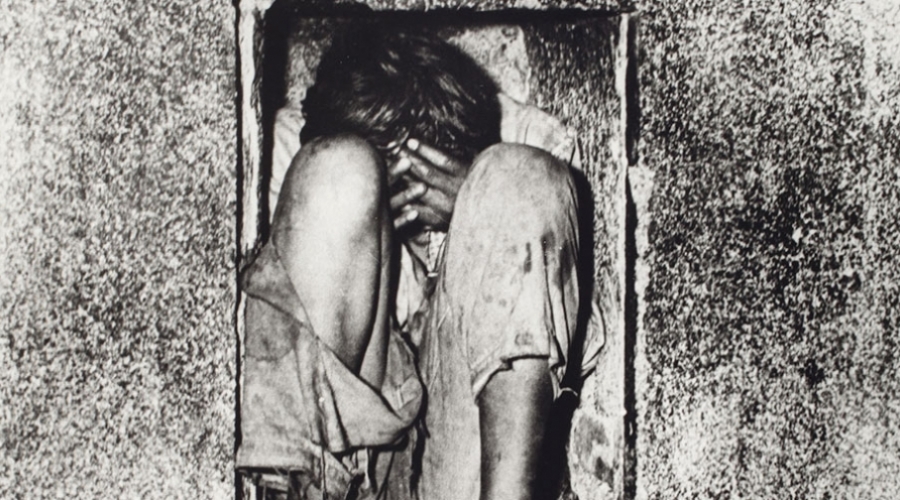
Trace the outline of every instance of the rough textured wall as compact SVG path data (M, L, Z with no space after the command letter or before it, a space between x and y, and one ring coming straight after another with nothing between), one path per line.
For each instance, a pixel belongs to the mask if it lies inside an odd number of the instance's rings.
M493 11L511 9L554 10L569 9L569 10L618 12L633 9L635 2L631 0L293 0L292 3L303 8L332 12L336 9L350 8L354 9L363 6L367 9L377 11L421 11L447 9L477 11ZM244 0L245 4L254 6L264 11L276 0Z
M649 229L638 272L647 275L639 365L638 486L639 498L894 498L900 489L900 385L896 376L900 355L894 336L900 324L900 183L898 118L900 109L900 8L893 2L839 0L816 2L788 0L773 2L642 2L640 86L643 123L640 178L654 178L649 210L637 215Z
M228 498L233 496L235 337L233 328L235 220L234 10L229 1L155 1L0 1L0 289L0 498Z
M621 8L630 6L633 2L626 0L367 0L366 5L377 10L391 9L410 10L425 10L447 8L475 9L485 11L507 9L537 9L544 10L567 9L590 10L606 10L615 11ZM349 3L338 0L334 3Z

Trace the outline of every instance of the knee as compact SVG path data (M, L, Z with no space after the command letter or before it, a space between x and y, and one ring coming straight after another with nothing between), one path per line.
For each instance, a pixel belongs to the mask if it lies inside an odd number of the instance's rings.
M276 210L276 218L282 213L295 212L298 208L307 210L313 207L328 207L329 218L335 217L356 219L369 224L377 214L385 195L385 172L383 160L374 148L364 140L354 135L340 135L318 138L305 145L295 157L286 175Z
M548 217L556 220L558 214L573 211L576 203L575 184L569 166L545 151L521 144L502 143L490 147L477 156L457 199L457 213L470 211L467 206L484 215L489 213L493 217L540 220Z

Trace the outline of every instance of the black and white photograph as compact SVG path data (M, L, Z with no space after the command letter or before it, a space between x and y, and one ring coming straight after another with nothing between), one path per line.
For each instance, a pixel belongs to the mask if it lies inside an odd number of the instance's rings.
M115 0L0 1L0 499L450 500L893 499L900 494L900 269L900 7L892 0L665 2L654 0L158 0L139 4Z

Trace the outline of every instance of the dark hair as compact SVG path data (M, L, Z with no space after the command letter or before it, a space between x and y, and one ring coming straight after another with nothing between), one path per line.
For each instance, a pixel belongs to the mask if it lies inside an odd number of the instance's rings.
M461 160L470 161L483 149L500 141L500 111L497 86L478 64L462 51L429 32L403 30L396 26L355 25L336 37L320 61L315 80L302 103L306 123L301 132L301 142L305 143L316 137L341 133L355 133L383 151L398 140L414 137L437 147Z

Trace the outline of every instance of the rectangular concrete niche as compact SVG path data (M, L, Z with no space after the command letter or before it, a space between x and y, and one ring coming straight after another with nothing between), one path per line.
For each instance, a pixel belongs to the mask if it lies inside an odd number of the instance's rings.
M299 130L303 123L301 103L315 76L319 58L335 32L355 23L372 23L429 25L476 60L510 99L541 110L556 118L571 132L572 146L565 152L582 184L586 225L583 241L590 242L588 280L595 284L594 304L602 312L605 343L597 369L579 385L578 398L567 394L558 400L545 463L554 496L559 498L602 499L624 498L630 487L626 429L632 416L626 410L626 349L624 312L625 282L625 178L628 161L626 149L626 71L628 59L628 14L581 11L506 11L480 12L450 10L415 12L346 9L312 12L297 2L277 1L270 5L242 4L239 32L241 76L242 211L240 215L242 256L250 255L267 237L271 212L285 169L299 145ZM262 498L267 495L252 477L242 479L245 498ZM239 335L243 338L242 323L238 318Z

